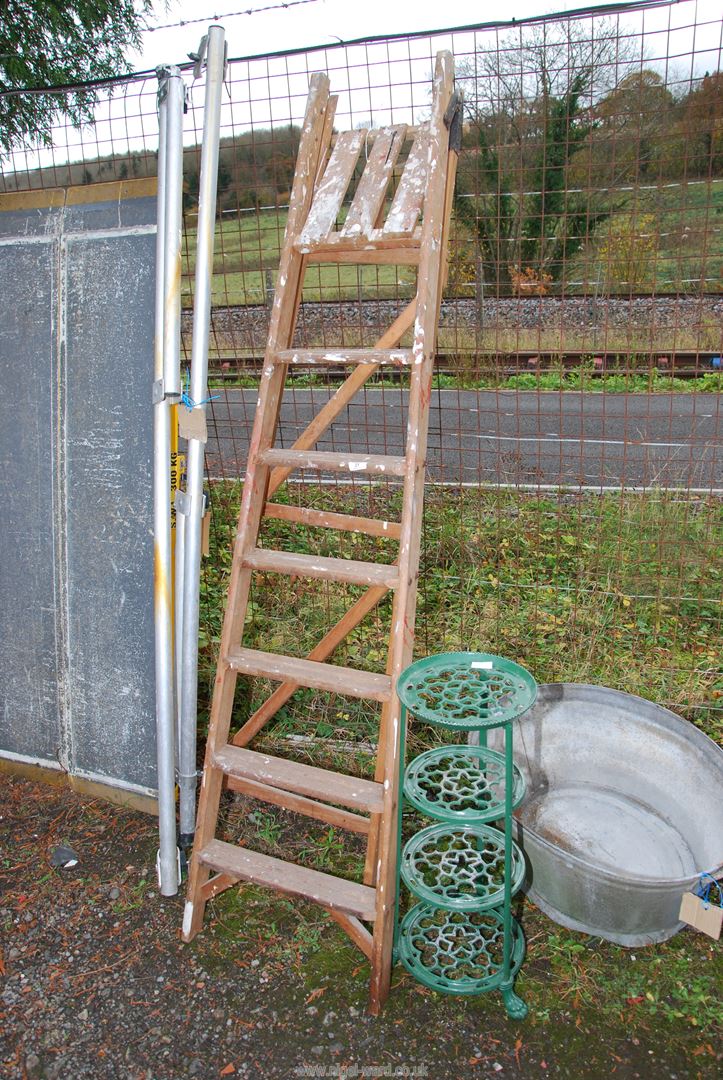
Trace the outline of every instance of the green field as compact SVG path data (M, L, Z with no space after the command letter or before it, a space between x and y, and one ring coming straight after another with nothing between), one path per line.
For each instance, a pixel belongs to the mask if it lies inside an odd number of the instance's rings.
M287 210L266 210L258 213L242 211L237 215L226 215L216 227L212 298L213 306L257 304L266 302L267 270L271 275L271 282L275 283L287 215ZM305 279L304 299L308 301L372 298L392 299L398 296L411 296L414 286L414 273L407 267L383 266L367 266L359 268L349 265L325 264L309 268ZM190 302L190 276L194 270L193 252L196 246L195 228L189 227L185 235L185 250L191 253L186 262L183 298L184 306Z
M616 201L617 209L598 236L593 236L569 265L564 291L572 295L582 292L598 294L654 291L664 293L676 292L695 294L700 290L699 279L704 278L703 292L723 291L723 178L708 182L641 188ZM221 306L264 303L266 296L267 270L274 281L286 222L286 209L225 213L216 228L212 304ZM407 267L381 266L354 267L326 264L308 271L303 298L309 301L407 297L413 292L414 272ZM625 245L625 229L629 224L632 234L630 245L620 253L622 282L606 282L606 269L600 256L600 243L610 222L621 228ZM193 218L188 219L185 236L186 261L184 303L189 304L196 238ZM650 239L644 266L631 266L633 281L625 283L625 258L635 256L635 227ZM474 296L474 283L461 281L453 283L448 291L461 296ZM456 234L460 250L469 246L469 237L460 227ZM530 347L546 348L545 342Z
M633 280L619 284L620 294L630 291L691 294L723 291L723 177L707 182L696 181L687 185L675 184L639 189L631 193L611 221L629 228L632 234L629 252L623 251L621 272L629 255ZM600 256L600 244L593 241L570 263L568 277L571 282L583 282L585 291L606 291L606 267ZM642 264L635 264L636 231L640 233L646 256ZM571 285L570 292L581 291L583 286Z

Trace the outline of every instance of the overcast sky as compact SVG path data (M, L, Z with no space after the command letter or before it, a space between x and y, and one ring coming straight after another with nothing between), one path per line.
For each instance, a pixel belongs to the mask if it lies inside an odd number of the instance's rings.
M216 15L226 31L230 57L251 55L368 36L425 31L498 19L521 18L553 12L569 11L583 6L582 0L510 0L506 3L495 3L490 0L455 0L445 5L437 0L317 0L294 7L250 15L228 16L228 12L267 6L280 0L221 0L203 4L195 0L171 0L167 10L161 0L155 0L156 26L207 16L203 22L145 33L142 51L134 63L135 69L149 69L163 63L180 63L196 48L207 25ZM671 21L673 27L720 19L721 0L681 0L672 10L666 7L644 12L645 30L665 29ZM704 47L720 50L720 26L707 30L710 39ZM632 13L623 17L638 26L644 16ZM588 7L601 6L593 2Z
M196 49L209 24L217 20L225 29L230 58L244 57L380 35L432 31L498 19L510 20L580 8L580 0L508 0L507 5L486 0L455 0L445 5L436 0L322 0L250 15L228 13L275 4L280 0L170 0L168 7L156 0L155 29L144 32L141 50L128 56L129 71L145 71L163 64L181 64ZM460 66L477 48L484 48L485 38L462 34L421 40L408 49L403 43L326 52L316 55L236 66L228 72L228 91L222 106L222 134L228 136L256 127L299 122L303 114L310 70L327 69L339 98L337 117L342 128L418 121L426 115L434 50L451 47ZM619 17L620 31L631 52L633 68L642 63L659 71L671 88L686 91L691 79L721 67L721 0L680 0L676 4L639 12L627 12ZM45 165L132 151L154 151L158 143L154 75L143 83L117 90L108 98L101 94L93 128L74 129L62 118L53 131L53 150L24 148L13 155L8 170L19 173ZM184 142L192 144L200 140L205 83L203 78L190 88L190 108L184 123Z

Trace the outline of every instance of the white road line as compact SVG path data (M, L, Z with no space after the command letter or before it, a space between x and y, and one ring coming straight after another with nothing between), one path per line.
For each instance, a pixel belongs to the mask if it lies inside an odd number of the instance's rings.
M594 439L586 437L510 436L461 432L461 437L499 441L553 443L565 443L608 446L612 445L616 446L681 449L693 445L686 442L652 442L633 440L607 439Z
M648 495L666 495L675 494L723 497L723 487L704 487L671 486L653 483L648 485L640 484L606 485L601 484L514 482L490 480L464 481L427 480L425 486L427 490L437 488L493 490L497 489L518 490L532 493L541 491L565 494L588 493L592 494L621 493ZM345 486L337 477L329 478L324 477L304 479L300 477L292 483L304 486L352 487L351 479ZM402 482L389 479L378 481L367 475L365 483L372 486L402 487ZM210 482L230 482L243 481L244 476L212 475L207 478Z

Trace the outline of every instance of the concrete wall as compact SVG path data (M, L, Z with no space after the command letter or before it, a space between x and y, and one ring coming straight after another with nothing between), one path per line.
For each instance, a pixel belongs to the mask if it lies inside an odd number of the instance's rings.
M151 390L153 367L155 228L156 203L151 181L0 196L0 623L0 757L20 764L36 764L142 795L155 794L155 740L153 659L152 432Z

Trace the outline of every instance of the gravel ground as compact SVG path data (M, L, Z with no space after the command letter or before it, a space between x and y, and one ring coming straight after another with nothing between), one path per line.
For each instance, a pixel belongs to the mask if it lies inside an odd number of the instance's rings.
M520 1026L507 1021L496 994L469 1002L437 997L395 971L394 990L381 1019L365 1014L367 966L326 917L248 888L234 899L242 922L232 923L229 905L215 907L204 931L190 947L179 942L182 898L159 899L152 867L156 844L154 820L58 789L0 775L0 976L0 1076L8 1078L132 1078L136 1080L189 1077L413 1076L441 1080L465 1077L659 1077L678 1079L720 1075L712 1034L637 1019L642 996L622 1002L619 1019L584 1006L568 984L552 987L553 1011L534 1002L530 1019ZM549 922L524 923L532 947L520 992L532 993L536 980L551 978L549 968L535 960L535 936L549 935ZM50 864L51 851L60 843L69 844L79 856L76 867L55 870ZM708 955L695 934L695 965L703 965Z
M482 311L482 325L487 329L578 331L600 325L610 328L637 328L649 332L675 328L695 329L705 321L723 318L723 297L644 297L624 298L611 297L601 301L588 297L530 297L485 299ZM376 327L388 325L405 304L401 301L370 299L360 304L353 302L302 303L299 317L300 334L310 338L341 326L355 328L361 324ZM216 307L212 313L212 336L233 334L237 344L263 351L268 327L269 310L262 305ZM439 325L474 330L477 320L475 301L467 299L443 301ZM182 328L185 335L191 332L192 313L185 311L182 317Z

